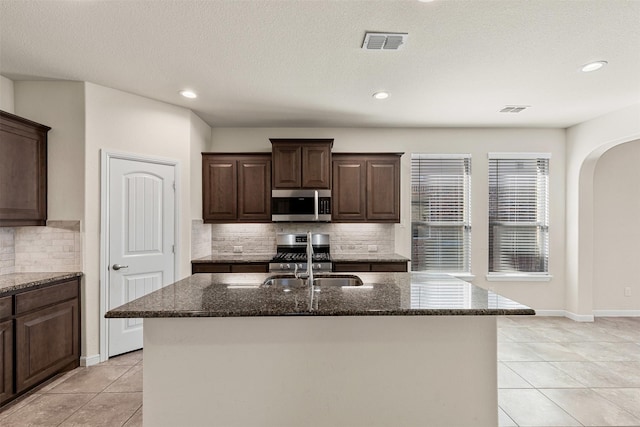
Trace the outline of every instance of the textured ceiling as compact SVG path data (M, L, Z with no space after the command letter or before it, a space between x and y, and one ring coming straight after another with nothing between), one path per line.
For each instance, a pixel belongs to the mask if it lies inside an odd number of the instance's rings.
M640 1L605 0L589 1L527 0L443 0L423 4L415 0L361 1L273 1L197 1L193 0L65 1L0 0L0 74L15 80L50 79L87 81L189 108L213 126L262 126L295 127L353 126L376 127L501 126L566 127L640 102ZM407 44L399 51L365 51L360 48L366 31L409 32ZM579 66L600 58L609 61L609 66L595 73L580 73ZM497 113L504 105L532 105L519 114ZM197 100L184 100L177 91L188 87L200 94ZM370 96L378 90L388 90L392 96L381 102Z

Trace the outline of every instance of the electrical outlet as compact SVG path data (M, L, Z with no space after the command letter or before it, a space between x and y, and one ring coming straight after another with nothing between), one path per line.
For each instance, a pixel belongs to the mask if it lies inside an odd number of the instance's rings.
M378 250L378 246L376 245L368 245L368 252L377 252Z
M243 251L243 247L241 246L234 246L233 248L233 252L236 253L242 253Z
M632 296L632 292L631 287L625 287L624 290L624 294L627 298L628 297Z

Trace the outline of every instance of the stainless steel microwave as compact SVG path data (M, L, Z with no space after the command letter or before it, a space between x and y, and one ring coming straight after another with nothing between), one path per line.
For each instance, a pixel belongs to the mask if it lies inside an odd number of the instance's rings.
M325 189L318 190L308 189L300 189L280 190L272 190L272 221L277 222L331 222L331 190Z

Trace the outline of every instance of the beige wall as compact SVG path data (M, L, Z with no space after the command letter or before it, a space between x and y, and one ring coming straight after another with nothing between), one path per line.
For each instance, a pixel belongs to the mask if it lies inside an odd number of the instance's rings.
M49 141L49 217L56 220L80 220L85 278L83 308L83 355L96 355L99 350L100 153L100 149L173 159L180 162L180 278L189 274L191 220L201 218L201 151L250 151L271 152L269 137L335 138L334 152L392 151L406 153L402 160L402 221L395 228L396 252L410 257L410 153L470 153L473 159L472 180L472 272L476 277L474 282L541 310L567 310L574 313L592 313L594 292L597 308L611 305L600 296L599 285L594 289L590 277L594 271L604 274L604 266L585 256L593 246L594 237L581 228L593 223L593 174L598 157L612 146L640 138L640 104L570 128L567 133L560 129L368 129L346 128L211 128L189 110L89 83L77 82L12 82L2 78L2 93L13 86L15 113L53 127ZM547 283L516 282L508 283L487 282L487 152L539 151L551 153L551 223L550 269L553 279ZM591 186L584 184L589 179L580 179L591 169ZM624 309L627 300L607 309Z
M213 128L211 151L248 151L269 152L271 148L269 138L334 138L333 152L406 152L402 158L401 187L402 196L401 223L395 227L396 252L410 258L411 252L410 186L410 156L412 152L431 153L470 153L472 157L472 272L475 276L474 284L495 290L510 298L542 310L560 310L564 308L565 228L564 200L565 196L565 131L561 129L493 129L467 128L447 129L331 128ZM550 282L490 282L486 280L488 257L488 183L487 179L488 163L487 156L488 152L551 152L550 171L550 273L554 276Z
M614 146L640 138L640 103L580 124L567 129L567 146L566 183L567 187L566 210L567 231L566 310L579 316L591 316L594 307L593 296L593 282L594 266L598 261L594 259L594 170L601 155Z
M10 113L14 113L14 82L11 80L3 76L0 76L0 110L2 110Z
M83 342L82 356L94 358L100 350L100 211L101 150L141 155L178 161L179 183L179 270L176 277L181 278L190 274L190 240L192 196L198 192L198 198L193 202L198 206L200 198L198 189L193 190L191 160L194 152L200 153L210 140L210 127L189 110L119 91L84 82L47 82L15 81L15 113L27 118L50 126L48 161L49 168L48 207L50 220L81 220L82 269L84 273L82 310ZM201 185L199 174L194 185Z
M177 279L190 275L191 185L191 144L203 145L202 139L208 136L207 126L186 109L93 84L86 83L86 152L85 169L86 249L85 276L87 283L87 311L95 314L87 322L87 351L89 355L97 354L99 347L99 299L100 211L100 150L141 155L178 161L179 197L176 201L179 207L179 269Z
M191 219L202 219L202 182L201 167L202 157L201 153L209 150L211 141L211 127L207 124L194 113L190 112L191 121L190 142L190 175Z
M597 162L594 179L594 233L593 304L595 310L636 310L640 315L640 282L635 276L638 261L640 257L640 225L637 220L640 216L640 163L640 139L632 142L619 145L606 152ZM630 288L631 296L625 296L625 288Z
M84 216L84 184L85 134L85 84L80 82L26 81L15 81L15 111L18 115L51 127L48 136L48 220L82 220Z

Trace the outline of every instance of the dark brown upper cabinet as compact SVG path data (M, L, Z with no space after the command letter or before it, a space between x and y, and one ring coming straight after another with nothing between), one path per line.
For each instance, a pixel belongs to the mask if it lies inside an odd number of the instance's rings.
M267 153L242 153L232 154L202 153L203 201L203 222L208 223L249 222L271 222L271 155Z
M333 157L332 221L339 222L400 222L400 157L403 153L387 153L345 154L335 153Z
M0 226L19 226L46 225L47 213L47 133L52 128L0 110Z
M287 189L298 188L327 189L331 188L331 149L334 139L270 139L272 146L273 174L273 188Z

